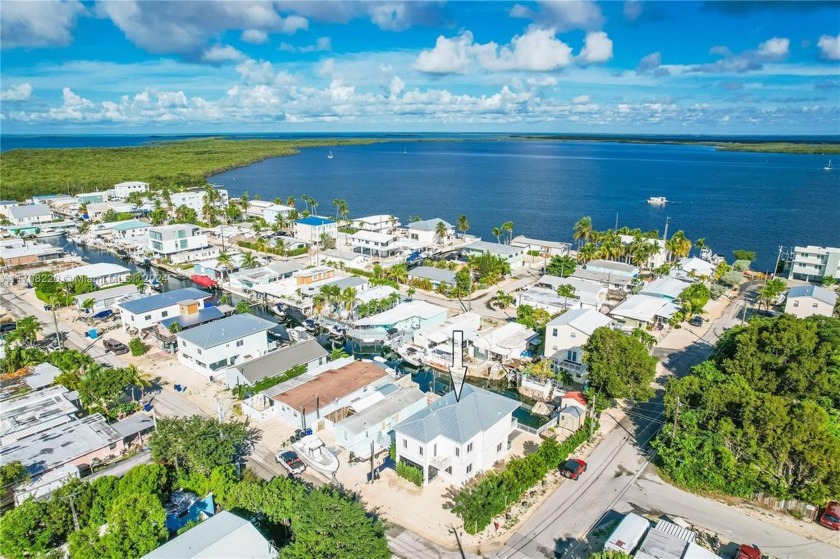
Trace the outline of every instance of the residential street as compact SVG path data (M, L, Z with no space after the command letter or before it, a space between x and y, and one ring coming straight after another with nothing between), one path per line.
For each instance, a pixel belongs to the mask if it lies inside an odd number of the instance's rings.
M813 525L804 525L796 532L789 531L759 514L748 514L742 509L691 494L664 483L649 464L644 447L663 426L661 394L655 400L632 407L623 418L616 410L607 411L620 421L619 427L610 432L588 458L589 469L580 482L563 483L495 556L507 559L532 559L540 557L582 558L599 549L604 537L593 537L593 533L631 511L658 516L680 517L690 523L718 533L737 542L756 544L765 552L780 558L836 558L840 553L840 539L837 534ZM741 299L735 299L722 311L721 319L696 330L688 327L670 332L653 352L663 363L668 373L685 374L690 367L709 356L718 338L726 328L740 322L738 314L742 307ZM813 532L821 541L802 536L799 532Z

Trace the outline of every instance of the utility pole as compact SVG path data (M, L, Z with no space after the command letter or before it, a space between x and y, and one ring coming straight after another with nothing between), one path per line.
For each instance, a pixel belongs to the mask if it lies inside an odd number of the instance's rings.
M681 398L677 397L677 401L676 403L677 405L674 416L674 421L672 435L672 440L675 439L676 432L679 412L680 408L680 399Z
M73 497L78 493L73 493L64 498L69 499L74 526L75 531L79 531L80 529L77 515L75 507Z
M373 439L371 442L371 455L370 464L371 468L370 481L372 484L374 480L374 454L375 442Z

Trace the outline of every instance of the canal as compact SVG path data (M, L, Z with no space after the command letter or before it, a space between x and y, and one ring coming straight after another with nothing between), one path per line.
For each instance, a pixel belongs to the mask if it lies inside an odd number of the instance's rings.
M131 260L109 252L79 245L62 237L43 239L43 241L63 248L66 252L76 254L89 264L104 263L118 264L129 269L134 273L141 273L149 280L157 278L159 273L154 267L145 268L137 265ZM470 378L468 383L519 401L523 404L513 414L521 424L536 428L546 423L550 418L532 414L530 410L536 402L519 394L516 389L505 381L490 381L486 379ZM439 373L428 368L412 369L397 361L387 361L390 367L411 373L412 380L416 382L421 391L443 395L451 390L451 380L448 374ZM220 290L209 291L189 279L177 278L163 272L166 277L164 284L164 292L189 287L196 288L209 293L212 301L215 305L224 293ZM254 315L279 324L278 319L267 305L251 305L251 311ZM318 336L318 341L328 350L332 349L329 338L325 336ZM230 294L233 305L245 298ZM346 344L345 351L351 352L350 344ZM370 354L358 357L371 358Z

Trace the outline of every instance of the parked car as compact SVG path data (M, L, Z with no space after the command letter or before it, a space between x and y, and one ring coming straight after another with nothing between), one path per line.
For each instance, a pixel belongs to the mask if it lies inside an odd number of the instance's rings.
M281 451L276 456L276 460L293 475L302 473L305 469L305 464L301 461L296 452L292 451Z
M736 559L761 559L762 555L758 547L754 545L741 544L738 549Z
M587 467L586 462L580 459L572 458L560 465L560 472L562 476L570 479L577 480L582 473L586 471Z
M4 335L9 333L15 330L16 328L16 322L8 322L10 323L6 323L0 324L0 335Z
M828 528L835 530L840 530L840 504L836 501L830 501L827 505L819 519L820 524Z
M103 343L105 350L113 353L117 355L123 354L129 352L129 347L125 344L119 341L112 339L105 339Z
M695 315L689 320L689 324L693 326L698 326L696 327L702 326L703 322L703 318L699 315Z

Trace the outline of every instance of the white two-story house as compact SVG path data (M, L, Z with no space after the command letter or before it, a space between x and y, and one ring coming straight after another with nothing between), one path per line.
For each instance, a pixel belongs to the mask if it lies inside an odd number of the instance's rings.
M585 380L586 374L586 367L583 362L583 347L596 328L612 326L612 320L605 315L590 308L571 310L549 322L546 327L544 356L552 360L555 372L565 371L571 374L575 382L582 384Z
M326 217L312 215L295 221L294 230L294 235L296 239L310 243L320 243L322 235L335 238L337 237L337 223L331 219Z
M119 200L126 200L130 194L135 192L146 193L149 188L149 184L141 181L129 181L120 183L114 185L113 192L113 198Z
M170 259L174 263L181 263L190 261L207 260L215 258L219 255L219 249L208 242L207 235L201 232L201 228L191 224L172 225L153 227L149 230L149 248L156 258Z
M224 380L223 370L242 361L252 359L267 353L274 345L268 339L267 331L276 326L276 323L246 313L233 315L224 319L178 332L178 361L214 381L214 375L219 375L219 380Z
M353 226L363 231L389 234L394 232L396 228L400 226L398 219L394 216L386 214L380 214L353 219Z
M166 318L177 316L181 313L181 304L189 302L194 303L195 310L204 309L205 301L211 297L210 293L194 288L184 288L118 303L123 329L133 328L139 331L155 325Z
M205 189L195 189L182 192L171 193L170 198L173 208L184 206L194 210L201 217L204 206L206 193ZM215 189L219 194L219 200L216 205L220 207L226 206L228 202L228 192L224 189Z
M465 384L459 401L452 392L394 426L397 461L418 467L423 471L424 485L439 476L448 483L461 485L479 473L489 469L507 453L511 434L518 424L512 414L520 405L518 401L489 391Z
M454 226L447 222L439 218L431 219L409 223L406 227L406 236L410 239L416 241L425 246L430 246L436 243L443 243L446 239L451 238L454 234ZM443 222L446 234L442 239L438 234L437 227L439 222Z
M389 233L382 233L366 231L362 230L357 232L350 237L350 243L354 251L368 256L382 258L387 258L399 253L400 249L398 237Z

